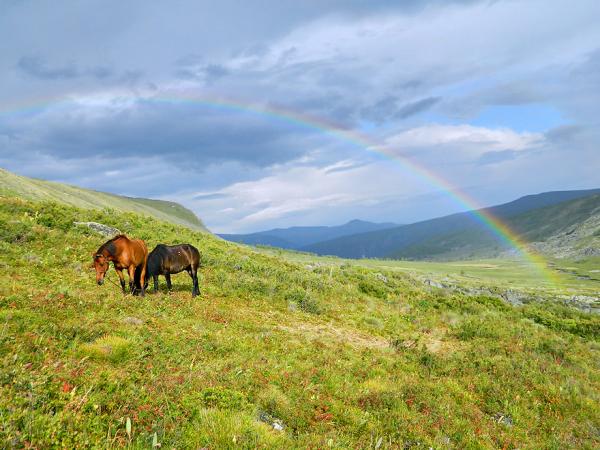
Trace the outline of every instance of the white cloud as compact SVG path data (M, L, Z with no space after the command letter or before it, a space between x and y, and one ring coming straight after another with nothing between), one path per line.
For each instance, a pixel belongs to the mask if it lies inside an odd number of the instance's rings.
M449 125L432 124L412 128L391 136L386 141L389 148L401 154L404 149L414 149L425 148L429 150L450 146L459 149L465 149L471 153L482 153L492 150L525 150L541 144L545 137L540 133L523 132L519 133L507 128L498 128L494 129L469 125Z

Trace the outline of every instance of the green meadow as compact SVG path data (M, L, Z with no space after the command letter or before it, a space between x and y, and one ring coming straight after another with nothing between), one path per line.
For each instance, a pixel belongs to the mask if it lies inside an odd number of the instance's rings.
M600 316L576 310L561 295L592 295L596 284L592 260L566 265L553 261L562 286L553 286L514 262L498 260L442 263L391 261L352 261L236 245L201 232L139 214L110 210L93 210L3 196L0 202L0 448L267 448L532 449L599 448L600 439ZM163 278L160 293L140 297L121 294L112 268L104 286L96 286L90 255L107 239L84 227L72 225L74 221L96 221L119 229L149 244L190 242L202 252L201 297L191 299L191 281L186 273L173 276L174 291L168 295ZM538 288L545 299L512 306L492 296L472 295L426 285L424 279L447 279L459 284L530 290Z
M293 262L304 264L315 264L335 268L341 265L351 265L374 269L397 271L419 278L450 282L462 286L481 286L505 289L515 289L525 292L530 292L540 296L559 296L585 295L596 296L600 295L600 257L591 257L577 261L548 258L544 265L534 265L522 259L499 258L495 259L474 259L442 262L436 261L389 260L375 259L363 259L357 260L340 258L333 256L319 256L312 254L263 246L259 246L255 249L262 253L280 257Z

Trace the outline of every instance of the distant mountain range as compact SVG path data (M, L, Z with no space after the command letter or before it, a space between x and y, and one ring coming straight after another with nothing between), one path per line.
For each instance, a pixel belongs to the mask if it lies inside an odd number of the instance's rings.
M385 230L352 235L306 246L302 250L322 254L334 255L351 258L371 257L375 258L438 259L449 259L475 257L493 257L501 255L512 249L510 244L502 240L494 233L471 212L465 212ZM542 241L570 227L575 227L579 224L600 213L600 189L592 190L548 192L540 194L526 196L512 202L483 209L488 213L502 221L525 242L537 242Z
M398 227L400 225L393 223L376 223L360 220L352 220L345 224L337 226L299 226L287 228L280 228L248 234L219 234L220 237L233 242L244 243L250 245L265 245L296 250L322 242L346 236Z
M350 258L437 259L448 259L494 257L510 254L512 249L510 244L500 238L472 212L464 212L406 225L397 225L390 223L379 224L356 220L337 227L297 227L278 229L243 235L220 235L226 239L253 245L259 244ZM557 191L525 196L514 201L483 209L502 221L524 241L533 243L537 249L558 256L562 254L571 256L584 255L600 255L600 229L594 228L600 221L600 189L573 191ZM570 239L558 239L561 234L569 233ZM568 242L569 248L564 247L560 242Z
M150 215L158 219L187 227L199 231L208 232L201 220L190 210L175 202L143 198L136 198L123 196L91 190L65 184L41 180L18 175L0 168L0 194L16 196L29 200L44 201L52 201L87 209L100 209L111 208L119 211Z
M350 258L447 259L481 258L510 255L513 249L509 243L501 239L471 211L405 225L354 220L339 226L302 226L275 229L248 234L221 234L222 239L253 245L264 245ZM600 189L573 191L558 191L526 196L505 204L484 208L487 212L499 219L536 250L555 257L577 258L600 255ZM0 169L0 195L11 195L33 200L48 200L89 209L112 209L146 214L168 222L207 232L201 220L191 211L177 203L159 200L126 197L22 176Z

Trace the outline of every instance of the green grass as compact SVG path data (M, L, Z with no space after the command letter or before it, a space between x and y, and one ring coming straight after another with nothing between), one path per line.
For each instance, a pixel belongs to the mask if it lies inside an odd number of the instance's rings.
M417 266L401 270L401 263L327 260L292 253L268 254L217 239L211 235L139 215L0 198L0 447L71 448L151 448L154 439L163 448L597 448L600 444L600 318L553 302L512 307L495 298L465 295L427 288L414 276ZM113 283L97 286L89 266L92 252L105 240L86 228L72 226L73 220L101 222L146 240L150 249L157 243L191 242L202 251L201 296L192 300L190 278L185 274L173 276L174 292L150 294L143 298L122 295ZM464 266L451 269L467 279L487 270ZM112 268L107 277L118 280Z
M198 231L208 231L198 217L191 211L176 203L167 201L139 198L125 197L81 188L60 183L56 183L17 175L0 168L0 195L7 197L15 196L26 199L37 201L52 201L81 208L92 209L112 209L124 212L133 212L151 216L161 220L185 226Z
M312 265L334 271L346 265L362 267L375 270L396 271L421 279L429 279L469 287L483 286L504 289L520 290L524 292L533 292L539 295L550 296L589 295L597 297L600 293L600 257L592 257L576 261L555 259L548 259L546 267L541 271L526 261L506 258L488 259L473 259L442 262L375 259L348 259L331 256L318 256L310 253L279 249L271 247L259 246L255 250L261 253L279 257L298 264Z

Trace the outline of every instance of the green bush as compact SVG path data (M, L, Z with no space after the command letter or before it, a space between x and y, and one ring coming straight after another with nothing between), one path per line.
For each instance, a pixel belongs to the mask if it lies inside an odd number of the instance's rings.
M376 280L372 280L364 279L359 281L358 286L359 291L367 295L378 298L383 299L387 297L387 290L385 286L382 281Z
M523 315L528 318L546 327L557 331L570 333L579 336L592 338L596 340L600 338L600 317L592 315L586 315L565 307L546 305L530 304L523 307Z
M10 244L23 243L31 239L32 237L31 225L15 220L8 222L0 219L0 240L1 240Z
M248 405L248 403L245 397L241 392L221 387L216 387L214 388L205 388L199 395L199 402L204 406L209 408L228 409L241 409Z
M308 313L313 314L321 314L322 310L320 303L309 294L309 293L302 289L297 288L287 292L285 296L286 300L293 303L301 310Z
M485 318L476 316L474 317L468 317L454 327L454 335L461 340L468 340L477 338L488 339L494 339L499 337L501 331L497 328L502 325L492 318Z

